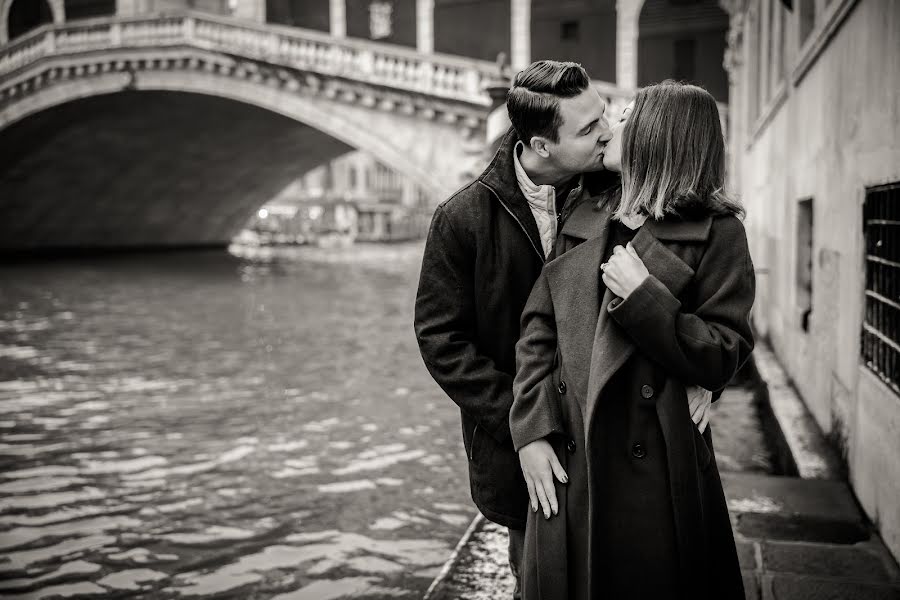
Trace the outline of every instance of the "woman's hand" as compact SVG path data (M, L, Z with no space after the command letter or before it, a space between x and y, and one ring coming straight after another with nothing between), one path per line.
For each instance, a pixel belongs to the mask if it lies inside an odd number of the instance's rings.
M549 442L542 438L523 446L518 452L520 463L528 489L532 511L536 513L539 504L546 519L558 513L558 504L553 479L554 475L562 483L568 483L567 474L559 462Z
M608 262L601 264L602 279L607 288L624 300L650 275L647 269L629 241L625 249L620 245L615 246L613 253Z

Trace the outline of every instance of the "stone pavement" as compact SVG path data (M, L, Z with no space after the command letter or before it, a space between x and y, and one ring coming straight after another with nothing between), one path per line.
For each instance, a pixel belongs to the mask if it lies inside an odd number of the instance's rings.
M861 511L847 483L834 475L841 470L831 467L834 459L810 418L802 416L795 403L790 411L773 408L779 451L795 452L786 461L795 465L791 472L812 474L809 478L780 476L754 472L730 472L720 459L719 465L730 512L748 600L900 600L900 570L872 525ZM425 595L426 600L482 600L511 597L512 586L507 565L506 530L479 517L475 519L442 572ZM777 368L762 349L760 370L766 377L776 374ZM785 382L776 379L772 392L785 395ZM764 387L760 396L761 402L770 402Z

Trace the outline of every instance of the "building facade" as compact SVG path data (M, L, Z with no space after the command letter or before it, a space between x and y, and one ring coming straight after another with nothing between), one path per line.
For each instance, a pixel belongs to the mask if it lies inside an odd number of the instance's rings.
M891 0L794 0L790 10L779 0L723 0L730 13L731 25L726 63L729 67L731 130L730 148L732 180L748 211L746 222L757 273L758 291L753 317L756 328L768 340L818 424L843 452L854 492L895 556L900 557L900 178L900 32L900 4Z

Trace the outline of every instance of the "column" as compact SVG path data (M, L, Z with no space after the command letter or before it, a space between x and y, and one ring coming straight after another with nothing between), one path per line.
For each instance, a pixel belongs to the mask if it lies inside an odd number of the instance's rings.
M511 82L498 72L496 79L486 84L486 90L491 99L491 105L486 122L485 157L489 159L496 151L500 144L502 138L511 126L506 104L506 95L509 89Z
M249 20L258 23L264 23L266 20L266 0L237 0L234 3L234 10L233 15L238 18Z
M728 186L732 191L740 193L741 189L741 159L743 155L746 109L745 97L747 88L745 71L743 67L745 50L743 41L744 19L743 13L737 10L730 14L730 25L727 39L728 43L724 58L724 65L728 74L729 90L728 124L726 141L728 145Z
M644 0L617 0L616 63L616 83L618 87L633 89L637 87L637 63L639 28L639 17Z
M513 72L517 72L528 66L531 62L530 38L531 34L531 0L511 0L511 53L510 62Z
M116 0L116 12L117 16L133 16L139 14L140 8L141 8L139 0Z
M346 38L346 4L345 0L329 0L330 16L330 32L333 37L342 38Z
M433 53L434 49L434 0L417 0L416 9L417 45L417 49L420 53L429 54Z
M64 0L50 0L51 11L52 13L53 23L58 25L64 23L66 19L65 14L65 9Z

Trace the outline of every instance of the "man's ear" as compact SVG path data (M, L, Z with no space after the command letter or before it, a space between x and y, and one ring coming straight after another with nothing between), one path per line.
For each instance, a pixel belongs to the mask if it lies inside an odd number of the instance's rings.
M548 147L548 141L546 138L539 136L533 136L530 141L530 146L533 151L543 158L547 158L551 155Z

